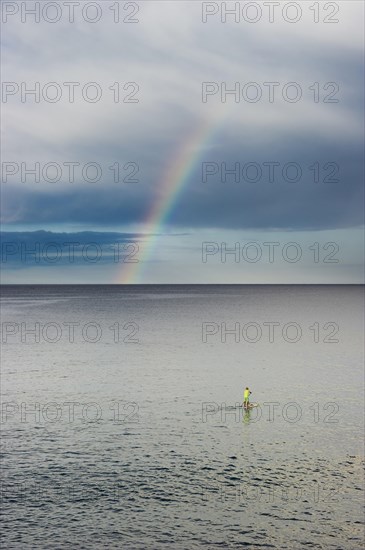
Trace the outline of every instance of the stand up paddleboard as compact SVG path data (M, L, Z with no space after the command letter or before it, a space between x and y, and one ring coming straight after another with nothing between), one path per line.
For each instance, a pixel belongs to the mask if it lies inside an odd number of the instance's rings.
M245 410L243 406L243 404L233 406L227 405L223 408L226 410L233 410L237 408L241 408ZM261 406L258 404L260 403L249 403L249 405L248 410L253 408ZM222 410L222 407L219 407L219 410Z

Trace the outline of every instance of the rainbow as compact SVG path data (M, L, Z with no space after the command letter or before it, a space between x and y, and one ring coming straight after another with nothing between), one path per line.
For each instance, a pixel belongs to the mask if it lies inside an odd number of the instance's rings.
M177 202L181 192L198 162L207 143L213 136L223 116L223 109L216 111L214 115L201 121L188 136L181 147L177 151L174 160L168 167L159 186L159 194L143 224L146 229L146 237L138 243L139 247L137 255L138 263L123 263L121 272L118 276L118 284L139 284L141 280L148 261L156 247L159 238L163 232L167 219Z

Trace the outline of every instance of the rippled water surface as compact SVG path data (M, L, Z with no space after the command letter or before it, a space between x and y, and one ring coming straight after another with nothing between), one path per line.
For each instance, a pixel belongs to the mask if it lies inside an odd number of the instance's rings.
M276 548L363 549L363 288L358 286L108 286L15 286L2 288L2 452L3 492L2 537L4 548L119 548L123 549ZM252 399L260 406L245 414L239 406L246 384L252 389Z

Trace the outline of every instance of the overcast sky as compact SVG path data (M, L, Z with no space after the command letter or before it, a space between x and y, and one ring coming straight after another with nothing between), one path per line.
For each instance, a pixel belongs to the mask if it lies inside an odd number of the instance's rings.
M291 20L298 14L297 23L285 21L281 5L275 10L273 23L261 2L261 18L254 24L243 19L256 17L253 10L245 12L245 1L237 23L232 16L221 22L222 3L212 3L204 9L219 11L202 22L202 2L134 2L125 10L120 2L119 24L112 20L118 15L109 8L116 2L100 2L100 21L90 23L96 12L76 9L72 24L64 2L59 2L59 22L45 22L58 14L51 9L34 23L34 16L21 13L20 2L3 2L3 115L2 178L3 282L80 283L140 282L145 283L362 283L364 150L363 3L358 1L337 2L339 13L324 12L322 1L317 24L311 2L299 2L284 15ZM96 261L82 254L88 243L95 243ZM39 82L39 102L21 89L34 89ZM222 90L236 87L240 96L228 94L222 102ZM26 245L40 251L40 257L23 254ZM39 162L39 182L29 171ZM69 82L74 82L74 102L69 101ZM75 257L71 260L69 242L75 242ZM114 251L125 245L123 261ZM224 246L239 253L222 256ZM125 262L129 253L139 265ZM95 93L102 93L99 101L94 102ZM323 22L324 16L338 23ZM202 89L209 91L204 102ZM237 171L224 175L224 169ZM59 93L59 101L50 102Z

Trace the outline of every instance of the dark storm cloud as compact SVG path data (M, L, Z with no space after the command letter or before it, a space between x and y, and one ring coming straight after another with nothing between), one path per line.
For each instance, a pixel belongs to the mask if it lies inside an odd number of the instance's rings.
M304 136L298 133L292 141L280 140L269 143L258 152L250 142L249 136L231 135L228 130L218 137L225 146L205 150L166 220L170 226L198 227L275 229L302 230L353 227L363 224L363 153L360 146L339 144L337 135L325 143L314 136ZM8 219L31 224L36 218L39 224L60 223L81 223L122 226L133 223L141 223L147 218L154 201L159 200L158 189L158 173L148 176L156 181L156 191L151 180L126 187L103 183L102 188L87 185L67 186L56 191L49 185L38 186L36 193L29 185L3 186L3 192ZM233 174L228 174L223 182L224 162L228 171L238 166L238 183ZM206 182L202 181L203 170L218 170L217 174L206 176ZM268 163L278 163L271 174Z

